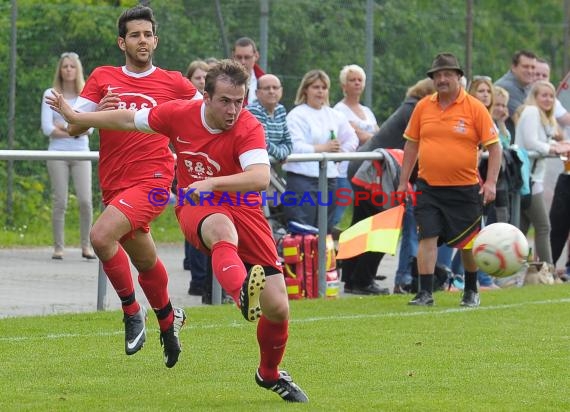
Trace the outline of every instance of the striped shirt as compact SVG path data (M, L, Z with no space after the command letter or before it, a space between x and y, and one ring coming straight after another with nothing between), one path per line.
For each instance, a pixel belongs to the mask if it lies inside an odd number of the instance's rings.
M246 107L259 121L264 126L268 154L276 159L280 161L285 160L288 155L292 153L292 144L286 120L286 109L282 104L278 104L274 111L273 115L270 115L264 107L257 101Z

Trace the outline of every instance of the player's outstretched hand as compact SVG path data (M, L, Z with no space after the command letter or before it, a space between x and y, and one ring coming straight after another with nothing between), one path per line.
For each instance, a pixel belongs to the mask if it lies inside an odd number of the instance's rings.
M53 110L57 112L69 123L73 123L73 117L75 113L70 105L67 103L62 94L59 93L52 89L52 96L46 96L46 102L50 107Z
M104 111L113 110L117 109L120 102L121 101L118 93L114 93L110 91L101 99L97 106L97 110L95 111Z

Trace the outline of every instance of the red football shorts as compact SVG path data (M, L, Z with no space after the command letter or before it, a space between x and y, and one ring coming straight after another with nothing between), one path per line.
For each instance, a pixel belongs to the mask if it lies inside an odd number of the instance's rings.
M234 206L225 204L217 206L184 204L176 207L176 214L181 228L185 237L191 244L205 253L210 254L209 250L204 245L198 231L201 222L210 215L220 213L228 217L235 226L238 236L238 254L244 263L273 267L282 272L281 265L277 254L275 242L269 225L261 210L258 206Z
M112 205L118 209L126 216L130 223L132 231L122 239L133 238L133 232L137 230L147 233L150 231L149 223L161 214L168 204L168 200L171 195L170 188L170 181L163 179L155 179L151 181L143 181L135 186L126 189L113 191L104 191L103 198L106 205ZM106 199L110 199L107 204Z

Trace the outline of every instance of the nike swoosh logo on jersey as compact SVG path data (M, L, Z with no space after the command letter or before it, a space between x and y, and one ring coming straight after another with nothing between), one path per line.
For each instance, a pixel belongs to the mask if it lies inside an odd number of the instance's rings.
M238 267L238 265L230 265L226 267L223 267L222 270L224 272L233 267Z
M178 136L177 136L176 140L181 143L187 144L191 144L191 142L183 140Z
M139 334L135 337L132 342L127 342L127 345L128 349L132 349L136 347L140 339L141 339L145 332L145 331L144 327Z
M121 88L120 86L115 87L111 87L110 84L107 89L109 91L107 92L112 92L114 90Z
M119 203L126 206L130 208L133 208L133 206L132 206L125 201L123 201L125 200L121 198L119 201Z

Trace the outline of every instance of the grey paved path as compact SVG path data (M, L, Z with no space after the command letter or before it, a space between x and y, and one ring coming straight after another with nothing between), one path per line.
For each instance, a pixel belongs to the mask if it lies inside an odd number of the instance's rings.
M88 261L81 258L80 249L66 249L64 261L51 260L52 249L47 247L27 248L0 249L0 318L4 317L34 315L44 315L60 313L88 312L97 310L98 261ZM201 305L201 298L187 295L190 273L182 269L183 245L161 245L157 249L170 275L169 288L173 305L186 307ZM389 278L380 284L392 289L396 263L395 257L386 256L378 272ZM120 309L120 302L108 282L105 309ZM135 274L136 296L148 307L148 303L139 287ZM133 267L131 272L136 273Z

